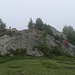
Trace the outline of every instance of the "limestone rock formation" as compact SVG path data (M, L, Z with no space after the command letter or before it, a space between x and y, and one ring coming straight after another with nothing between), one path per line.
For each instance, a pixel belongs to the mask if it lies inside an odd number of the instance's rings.
M42 33L43 32L35 29L31 30L29 30L15 31L15 32L12 36L8 35L4 35L4 36L0 38L0 53L1 55L5 55L8 54L9 56L13 56L13 54L9 52L11 52L11 50L16 51L18 49L25 49L26 50L26 54L34 56L43 56L44 54L44 53L36 48L34 50L34 46L37 45L41 44L39 43L43 41L40 40ZM47 37L47 41L46 41L48 45L49 48L50 46L50 48L58 45L59 44L60 44L60 48L69 54L69 55L74 56L75 54L75 46L70 43L69 42L69 47L67 48L64 46L63 41L64 40L59 41L61 40L54 39L56 38L50 35L45 36ZM51 30L52 29L54 35L57 35L61 37L61 35L63 35L63 39L67 39L65 35L58 31L54 28L52 26Z
M37 50L33 50L33 46L38 43L40 35L37 33L40 33L40 31L36 30L31 30L33 31L27 30L22 30L24 31L19 31L15 32L13 36L7 35L4 36L0 38L0 51L1 55L3 55L10 54L10 50L12 50L16 51L16 49L26 49L26 53L29 55L37 56L41 56L44 54L36 49ZM37 36L37 34L38 34L38 35Z

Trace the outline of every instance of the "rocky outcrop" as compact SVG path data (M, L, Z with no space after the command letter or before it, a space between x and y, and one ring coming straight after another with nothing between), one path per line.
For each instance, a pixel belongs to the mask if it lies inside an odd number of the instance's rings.
M42 35L42 31L40 31L35 29L33 30L29 30L15 31L16 32L12 35L14 36L6 35L0 38L0 54L2 55L6 55L7 53L10 57L12 55L13 57L13 54L9 52L11 52L11 50L16 51L18 49L25 49L26 50L26 54L34 56L43 56L44 54L44 53L40 51L36 48L34 50L34 46L37 45L41 44L39 43L43 41L40 40ZM75 46L70 43L69 42L69 47L67 48L64 46L63 41L64 40L60 40L62 41L55 39L55 37L48 35L46 36L47 40L47 42L46 40L48 47L52 48L50 47L58 46L58 44L60 44L60 48L69 54L69 55L74 56L75 52ZM64 37L62 38L67 39L65 35L61 33L54 28L52 26L51 30L52 29L54 35L57 35L61 37L62 34L63 36Z
M15 32L13 36L11 37L10 35L6 35L0 38L0 51L1 55L9 54L10 56L10 50L12 50L16 51L16 49L25 49L26 50L26 54L36 56L41 56L44 54L40 51L36 49L34 50L33 51L33 47L36 43L37 45L40 37L40 33L41 35L40 31L36 30L31 30L33 31L27 30L22 30L24 31L19 31Z

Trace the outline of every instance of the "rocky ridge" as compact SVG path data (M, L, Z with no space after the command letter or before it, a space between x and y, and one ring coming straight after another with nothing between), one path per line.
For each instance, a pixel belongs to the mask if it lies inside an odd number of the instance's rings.
M12 36L8 35L5 35L0 38L0 54L2 55L4 55L9 54L7 55L12 56L14 55L10 52L13 51L11 50L16 51L18 48L19 50L22 49L26 50L26 54L34 56L43 56L44 54L44 53L36 48L34 50L34 46L37 45L39 45L41 41L40 39L42 34L42 31L40 31L36 29L30 30L26 29L26 30L19 31L15 31L13 35ZM63 43L63 40L64 39L68 39L65 37L67 36L62 33L56 30L55 28L51 27L53 33L55 35L53 36L50 35L48 35L46 36L47 40L48 41L46 41L49 48L56 46L59 44L61 49L62 50L63 50L69 54L69 55L74 56L75 54L75 46L70 43L69 44L68 42L69 46L70 47L66 48ZM62 34L63 38L63 39L60 40L57 39L56 40L54 36L57 36L61 37Z

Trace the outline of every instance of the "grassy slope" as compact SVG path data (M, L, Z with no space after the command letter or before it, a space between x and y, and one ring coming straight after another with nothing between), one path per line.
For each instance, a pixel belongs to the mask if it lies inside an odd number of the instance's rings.
M23 56L16 56L12 57L0 57L0 75L75 75L75 60L74 62L75 58L73 57L69 57L63 56L50 58L46 57L39 57L41 58L37 57Z

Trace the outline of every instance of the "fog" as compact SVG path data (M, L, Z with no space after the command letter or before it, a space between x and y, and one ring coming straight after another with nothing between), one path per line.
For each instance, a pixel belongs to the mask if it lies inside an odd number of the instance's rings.
M34 22L36 22L34 21L38 18L40 18L44 21L43 22L48 24L56 28L57 30L62 31L62 29L64 26L65 25L69 25L73 26L74 30L75 28L75 0L0 0L0 18L4 21L2 22L6 23L7 27L11 26L12 28L14 27L20 30L22 29L26 29L27 27L28 22L30 18L32 18Z

